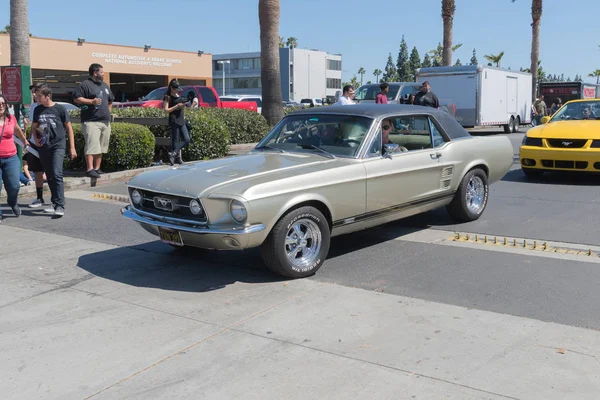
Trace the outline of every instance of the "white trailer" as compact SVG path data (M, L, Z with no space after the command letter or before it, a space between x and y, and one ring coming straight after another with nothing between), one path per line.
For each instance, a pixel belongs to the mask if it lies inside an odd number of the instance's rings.
M532 100L532 77L530 73L480 65L466 65L462 66L419 68L416 74L417 82L422 83L428 81L431 87L431 91L437 95L440 103L440 107L447 107L449 112L454 115L458 122L465 128L489 126L503 126L506 133L518 132L520 125L526 125L531 123Z

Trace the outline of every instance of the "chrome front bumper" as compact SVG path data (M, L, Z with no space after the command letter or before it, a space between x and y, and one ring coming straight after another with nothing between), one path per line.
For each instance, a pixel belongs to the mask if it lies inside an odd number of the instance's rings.
M237 228L212 229L208 227L180 225L167 221L169 218L147 213L140 214L129 205L121 209L121 214L125 217L139 223L145 230L159 237L159 228L179 232L184 245L208 249L228 250L249 248L260 245L268 233L264 224L257 224L249 226Z

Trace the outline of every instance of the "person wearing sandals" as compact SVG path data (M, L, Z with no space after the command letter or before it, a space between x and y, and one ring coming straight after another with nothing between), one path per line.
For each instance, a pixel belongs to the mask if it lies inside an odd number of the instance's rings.
M20 185L20 177L21 163L17 153L17 149L14 140L15 134L27 147L29 144L26 137L17 122L16 118L10 114L7 100L5 96L0 93L0 191L3 184L7 194L7 202L13 213L17 217L21 216L21 211L17 202ZM0 223L2 219L2 212L0 208Z
M170 165L179 164L183 164L179 154L180 150L190 144L190 137L184 116L184 109L189 99L181 96L182 89L177 79L172 79L169 84L167 91L163 99L163 108L168 114L168 122L171 134L171 152L169 152L169 159Z

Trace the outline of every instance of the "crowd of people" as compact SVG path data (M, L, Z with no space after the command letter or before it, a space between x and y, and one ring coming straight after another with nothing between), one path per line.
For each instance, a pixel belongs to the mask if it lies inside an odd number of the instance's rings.
M436 108L440 109L439 98L431 91L431 87L428 81L424 81L419 92L415 95L411 94L409 96L404 104L418 105ZM355 88L351 85L344 85L342 94L334 105L349 105L356 104L360 101L354 100L355 92ZM380 84L380 90L375 99L375 104L388 104L389 83L384 82Z

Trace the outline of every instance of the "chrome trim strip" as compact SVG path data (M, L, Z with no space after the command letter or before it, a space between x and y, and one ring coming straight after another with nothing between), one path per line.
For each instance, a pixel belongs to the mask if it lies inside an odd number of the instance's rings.
M198 234L230 235L242 235L260 232L266 229L265 224L257 224L238 229L215 229L196 227L183 226L169 223L153 219L147 219L138 214L138 211L132 211L129 205L120 210L123 216L137 222L170 229Z
M189 225L198 226L205 226L208 222L205 220L191 220L176 218L169 217L160 215L158 215L140 210L132 206L134 212L142 216L152 219L159 220L174 224L181 223ZM129 207L131 206L126 206Z

